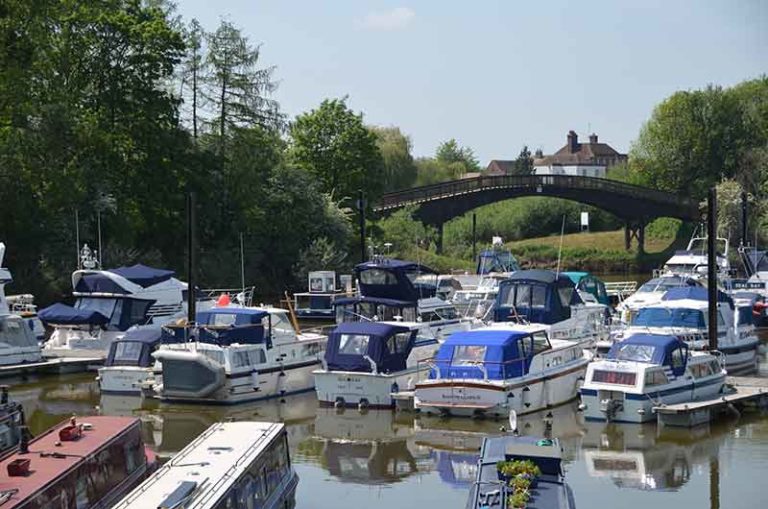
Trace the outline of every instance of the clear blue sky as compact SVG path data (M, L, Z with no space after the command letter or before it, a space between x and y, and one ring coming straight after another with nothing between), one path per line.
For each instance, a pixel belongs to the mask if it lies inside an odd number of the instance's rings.
M564 144L567 130L574 129L585 139L589 128L620 151L626 151L656 104L677 90L699 88L711 83L727 86L768 72L768 0L691 1L664 0L618 1L431 0L364 1L344 0L177 0L178 12L187 20L195 17L210 31L224 18L240 26L253 43L261 43L263 64L275 64L280 85L275 97L290 117L317 106L324 98L349 96L349 106L363 113L368 124L399 126L413 141L415 155L431 155L440 141L453 137L474 149L484 166L492 158L515 158L523 144L550 153Z

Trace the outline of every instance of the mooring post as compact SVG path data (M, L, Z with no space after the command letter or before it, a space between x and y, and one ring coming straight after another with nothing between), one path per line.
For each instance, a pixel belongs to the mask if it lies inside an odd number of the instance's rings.
M638 227L638 253L643 255L644 251L645 231L645 223L641 222Z
M476 224L477 226L476 217L476 213L472 213L472 252L473 260L477 260L476 243Z
M708 199L707 218L707 264L708 306L708 321L709 349L714 351L718 349L718 335L717 319L718 315L717 300L717 294L718 290L717 283L716 237L717 207L716 189L713 186L709 191Z
M187 317L187 322L190 327L196 322L196 265L195 210L195 192L189 192L187 198L187 226L188 230L187 235L188 244L187 249L188 275L187 306L188 310Z

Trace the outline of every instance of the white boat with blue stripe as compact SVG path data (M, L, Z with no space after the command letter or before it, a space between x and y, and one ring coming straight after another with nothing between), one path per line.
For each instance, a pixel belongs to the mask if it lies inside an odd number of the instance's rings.
M430 369L424 361L434 356L439 346L437 338L419 337L420 325L416 323L352 322L339 324L330 334L322 369L314 371L316 390L320 404L342 407L353 406L360 408L391 408L394 404L392 393L408 387L423 373Z
M725 384L726 372L717 356L710 353L689 351L688 345L675 336L637 333L612 346L606 358L593 361L588 366L585 381L580 391L583 411L587 419L616 422L644 422L655 419L652 408L664 404L676 404L711 399L722 393Z

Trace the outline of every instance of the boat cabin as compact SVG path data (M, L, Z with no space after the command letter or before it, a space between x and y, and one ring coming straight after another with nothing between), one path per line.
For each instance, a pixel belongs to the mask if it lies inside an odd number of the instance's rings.
M610 299L607 293L605 283L595 276L587 272L581 272L572 271L563 273L570 278L576 286L577 290L583 294L581 295L590 295L595 298L595 302L606 305L610 305Z
M708 300L707 289L702 287L691 287L686 286L671 289L665 293L660 303L641 308L633 318L631 323L631 327L687 329L694 329L702 333L707 332L708 314ZM718 290L718 337L722 338L728 336L728 329L735 325L733 300L730 296ZM689 339L702 339L693 337Z
M405 370L408 357L414 345L417 331L408 327L382 323L370 322L341 323L330 333L325 354L325 362L328 370L337 371L345 371L387 374Z
M650 334L634 334L628 338L614 344L607 355L607 359L618 361L632 361L668 367L670 371L675 377L682 376L685 371L688 360L688 345L674 336ZM634 379L634 373L602 372L596 370L592 378L593 382L622 384L622 381L614 379L620 375L626 376L631 375ZM624 385L635 385L633 381Z
M135 325L144 325L150 321L148 311L155 301L128 297L111 298L107 297L81 297L76 300L74 307L61 303L54 304L40 311L38 317L47 325L98 328L115 331L125 331Z
M546 270L526 270L515 272L507 280L500 282L494 310L494 318L496 322L513 321L526 321L531 323L554 324L571 318L571 306L583 303L572 280L564 274Z
M552 348L545 331L519 331L489 328L455 332L442 343L433 361L434 365L429 374L429 379L462 379L503 380L524 376L528 373L533 356Z
M519 271L520 267L516 259L509 250L505 250L490 249L481 251L478 256L476 274L481 275L486 275L492 273L507 273Z
M393 321L416 322L430 322L444 320L456 320L458 317L455 306L440 299L431 299L427 302L420 303L412 301L406 301L382 298L360 296L337 299L333 302L337 323L356 321Z
M121 366L151 367L154 363L154 360L151 355L157 348L160 345L163 334L161 329L151 328L153 329L138 329L130 330L120 339L112 342L107 356L104 363L104 367Z
M438 273L426 266L413 262L393 259L377 258L377 259L359 264L355 268L355 276L361 296L415 302L423 298L436 297Z

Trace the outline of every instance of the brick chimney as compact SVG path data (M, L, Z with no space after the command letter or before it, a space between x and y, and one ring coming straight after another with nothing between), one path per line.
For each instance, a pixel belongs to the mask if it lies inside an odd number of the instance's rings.
M592 133L589 137L589 143L592 144L597 144L598 142L598 136L594 133Z
M571 154L572 153L576 153L578 150L578 135L573 130L569 130L567 137L567 143Z

